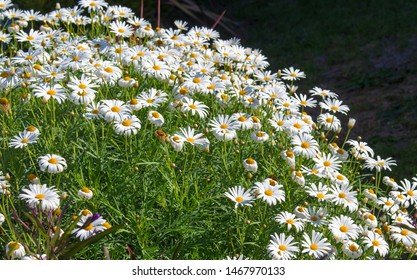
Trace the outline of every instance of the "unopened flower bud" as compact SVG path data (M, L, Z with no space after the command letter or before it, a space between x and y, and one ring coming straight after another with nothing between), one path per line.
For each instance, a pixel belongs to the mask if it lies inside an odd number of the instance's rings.
M355 126L356 121L357 120L353 118L349 118L348 124L348 128L351 129Z

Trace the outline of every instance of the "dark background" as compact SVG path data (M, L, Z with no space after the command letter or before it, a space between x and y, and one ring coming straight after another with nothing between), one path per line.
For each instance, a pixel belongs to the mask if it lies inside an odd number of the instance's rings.
M267 56L273 71L291 66L302 69L308 77L300 83L299 93L307 93L312 87L317 86L336 92L341 100L351 108L349 116L357 119L357 124L352 132L351 137L361 136L381 157L393 157L398 164L389 175L395 177L397 181L414 176L417 171L417 2L412 0L395 1L385 0L354 0L350 1L330 0L309 1L305 0L237 0L221 1L207 0L203 1L191 0L161 0L161 27L172 27L175 19L187 20L190 24L211 27L222 12L227 11L216 28L224 38L239 37L243 46L259 49ZM33 9L47 12L55 9L55 1L37 0L13 1L22 9ZM157 1L144 0L144 16L156 27L157 9ZM139 17L140 11L140 0L134 1L105 1L112 5L120 5L132 8ZM62 7L74 6L78 1L59 1ZM347 118L343 124L347 124Z

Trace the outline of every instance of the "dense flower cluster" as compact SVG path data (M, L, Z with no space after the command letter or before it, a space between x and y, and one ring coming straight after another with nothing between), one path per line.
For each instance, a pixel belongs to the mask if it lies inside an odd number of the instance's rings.
M142 135L154 135L169 147L168 153L188 153L196 148L203 153L221 149L230 143L242 143L255 148L244 151L247 156L237 163L242 174L249 174L245 185L236 178L236 186L221 186L221 193L232 200L236 211L264 203L274 216L275 223L269 244L259 244L265 248L265 255L274 259L360 257L386 257L395 246L400 246L411 252L416 249L417 237L412 217L417 203L417 178L403 180L398 184L388 177L382 176L382 172L390 169L396 162L390 158L382 159L363 141L346 138L342 143L338 137L342 129L342 116L350 111L334 92L316 87L307 94L299 93L296 83L306 77L305 73L292 67L273 73L265 56L259 50L243 47L238 39L222 40L217 31L203 27L188 27L186 22L175 20L175 28L153 28L149 21L136 17L128 7L109 6L105 1L80 0L78 6L71 8L60 8L47 14L13 8L11 1L0 1L0 16L6 24L0 35L3 52L0 58L0 90L2 111L7 114L15 106L31 106L35 108L46 108L54 119L57 108L70 107L82 111L85 123L111 128L115 134L107 137L124 137L126 142ZM19 196L32 208L39 208L43 211L54 211L59 207L60 201L57 189L38 182L30 183ZM8 147L16 149L27 149L30 156L31 146L44 144L51 133L31 124L25 125L8 140ZM82 241L110 227L100 215L87 212L82 215L72 233ZM46 151L38 157L38 166L32 166L52 177L69 169L75 170L78 166L69 166L64 156L56 155L62 151ZM13 251L14 257L23 257L26 251L20 243L14 241L6 245L6 254ZM375 172L375 181L365 186L355 174L362 169ZM20 92L20 104L9 104L8 93ZM92 191L84 186L78 192L79 197L92 199ZM6 194L9 184L0 172L1 187L0 192ZM22 47L8 55L8 50L15 40ZM253 183L250 179L261 170L264 177ZM319 113L315 117L306 111L318 108ZM349 132L356 123L352 118L348 125ZM72 30L74 26L83 31L81 36ZM227 173L229 164L225 159L223 168ZM39 29L33 29L34 24L40 24ZM276 175L267 177L265 171ZM266 151L273 157L265 158ZM4 222L3 208L0 221ZM94 32L101 25L101 32ZM217 155L225 155L226 149Z

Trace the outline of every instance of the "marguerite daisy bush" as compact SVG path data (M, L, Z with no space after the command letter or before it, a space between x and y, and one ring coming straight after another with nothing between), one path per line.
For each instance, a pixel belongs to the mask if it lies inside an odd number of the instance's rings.
M2 133L0 140L0 233L0 243L4 248L1 258L9 259L101 258L103 245L112 259L138 258L143 259L223 259L238 255L247 259L390 259L413 258L417 247L416 213L417 197L417 178L393 178L389 173L396 165L395 159L381 157L363 139L349 139L350 130L361 125L360 120L343 121L351 110L332 90L315 87L302 93L298 87L309 74L292 66L281 69L271 66L262 52L241 45L238 38L222 39L217 31L204 27L192 27L179 19L170 26L160 26L136 15L127 7L111 5L102 0L81 0L76 7L60 7L46 14L18 9L11 1L3 1L0 12L3 23L0 33L0 122ZM88 240L101 242L88 244L90 248L74 255L74 248ZM100 239L111 233L114 238ZM346 129L345 137L338 137Z

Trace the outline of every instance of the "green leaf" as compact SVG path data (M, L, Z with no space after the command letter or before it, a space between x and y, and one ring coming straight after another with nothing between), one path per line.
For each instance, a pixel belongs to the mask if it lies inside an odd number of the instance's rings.
M37 228L44 238L48 238L48 236L40 221L28 213L27 212L23 212L24 215L35 224Z

